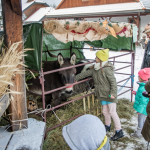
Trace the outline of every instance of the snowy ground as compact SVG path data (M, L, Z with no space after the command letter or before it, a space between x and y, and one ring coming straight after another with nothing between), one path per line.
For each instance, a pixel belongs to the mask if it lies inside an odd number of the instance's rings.
M126 119L121 119L121 122L123 130L125 134L124 141L123 139L116 142L110 142L111 145L113 150L123 150L121 149L128 150L146 150L147 148L147 143L143 138L140 140L135 139L130 136L130 131L132 134L132 131L136 130L137 126L137 114L136 114L132 117L131 121L127 121ZM135 76L134 81L134 90L136 91L138 87L138 84L136 83L138 80L138 71L140 70L143 58L144 52L144 51L141 47L137 47L136 49L135 60L135 65L134 72ZM94 51L84 50L84 54L87 59L94 59L96 51ZM123 56L118 58L117 57L115 61L131 62L131 55L127 55L125 56ZM117 81L120 81L124 79L129 77L130 76L126 75L115 74ZM119 98L125 98L131 100L131 92L128 92L118 97ZM111 57L123 54L128 52L118 52L110 51L110 57ZM130 67L123 69L116 72L120 72L130 74L131 72L131 67ZM128 64L115 63L115 69L117 69L128 65ZM113 131L109 133L108 132L108 136L112 136L113 135L115 131ZM129 82L125 85L127 86L131 86L131 80L129 80ZM127 88L123 88L120 92L119 94L127 90ZM120 85L124 84L125 80L124 82L120 83ZM133 95L133 99L134 101L134 97ZM88 47L87 45L86 47Z

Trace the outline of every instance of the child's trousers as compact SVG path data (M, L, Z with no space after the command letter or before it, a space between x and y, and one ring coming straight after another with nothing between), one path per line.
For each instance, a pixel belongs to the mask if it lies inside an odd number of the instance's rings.
M144 125L146 119L146 115L142 114L138 114L138 128L142 129Z
M114 122L116 131L117 130L120 130L121 129L121 125L120 120L116 111L116 103L109 103L111 104L103 105L103 114L105 118L105 125L110 125L111 123L111 116Z

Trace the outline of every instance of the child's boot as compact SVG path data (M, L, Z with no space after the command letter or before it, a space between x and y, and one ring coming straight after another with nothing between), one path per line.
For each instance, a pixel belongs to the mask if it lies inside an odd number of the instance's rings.
M111 138L112 141L115 141L123 137L124 137L124 135L122 129L118 131L117 130L114 136L112 137Z
M111 128L111 125L107 126L109 125L105 125L106 132L110 132Z
M138 130L133 133L131 133L131 136L135 138L141 139L142 138L141 129L139 127L136 129Z

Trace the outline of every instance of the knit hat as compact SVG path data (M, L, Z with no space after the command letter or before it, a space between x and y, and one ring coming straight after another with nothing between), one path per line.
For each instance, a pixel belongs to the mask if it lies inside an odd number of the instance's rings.
M98 149L103 141L105 136L106 136L106 131L104 125L101 120L97 117L89 114L85 115L84 115L78 118L69 124L63 127L62 132L64 138L67 143L72 150L94 150ZM107 146L107 148L102 147L101 150L110 150L110 146L108 138L107 140L107 144L106 142L105 147Z
M148 23L145 27L145 31L144 29L143 33L146 33L150 32L150 23Z
M150 77L150 68L143 68L145 69L141 69L138 73L138 74L142 80L147 81Z
M109 49L103 49L105 50L100 50L96 52L96 56L102 61L103 61L103 62L108 60L109 56Z

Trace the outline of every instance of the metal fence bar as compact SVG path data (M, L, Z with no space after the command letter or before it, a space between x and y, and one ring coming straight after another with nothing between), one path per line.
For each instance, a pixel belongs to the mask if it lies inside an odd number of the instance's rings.
M64 70L70 69L74 67L77 67L82 66L88 64L94 63L95 61L91 62L90 62L77 65L72 66L59 69L57 69L50 71L44 72L44 75L56 72ZM128 55L134 53L132 52L126 54L115 56L117 57L111 57L108 59L110 59L123 56Z
M117 83L117 84L127 80L131 77L124 79L118 82Z
M73 102L83 98L91 95L95 93L96 92L92 92L90 93L85 95L72 100L59 105L52 108L46 110L45 112L47 112L55 109L61 107L65 105Z
M84 64L74 65L69 67L61 68L61 69L56 69L51 71L44 72L44 75L46 75L46 74L50 74L50 73L58 72L58 71L67 70L67 69L75 68L75 67L83 66L83 65L90 64L94 62L83 63ZM95 61L94 61L95 62Z
M50 128L45 131L47 132L56 128L66 123L79 117L82 115L84 115L84 114L89 112L95 108L97 107L93 107L93 108L89 110L78 115L72 118L70 118L70 119L63 122L59 124L57 124L57 125Z
M121 68L116 69L115 71L116 71L129 67L133 66L131 65L126 66Z
M131 88L133 87L124 86L123 87L127 88ZM116 86L122 87L122 85L118 85Z
M48 129L45 131L47 132L56 128L64 124L77 118L85 114L83 113L80 114L72 118L70 118L70 119L63 122L59 124Z
M130 52L125 54L124 54L112 57L109 57L109 59L113 59L115 57L116 58L127 55L134 53L135 52Z
M124 63L131 64L131 62L126 62L114 61L110 61L108 62L120 63Z
M130 89L116 96L119 96L129 91L131 91L132 88L130 88Z
M58 49L56 50L47 50L50 51L58 51L67 50L71 50L69 49ZM41 51L44 52L48 52L46 51Z
M75 85L89 80L89 79L93 79L92 78L91 76L90 78L82 80L72 84L65 86L52 90L45 92L44 93L45 95L48 94L55 92L62 89L66 88L71 85Z
M119 74L126 75L130 75L131 77L132 74L121 73L115 72L115 74Z

